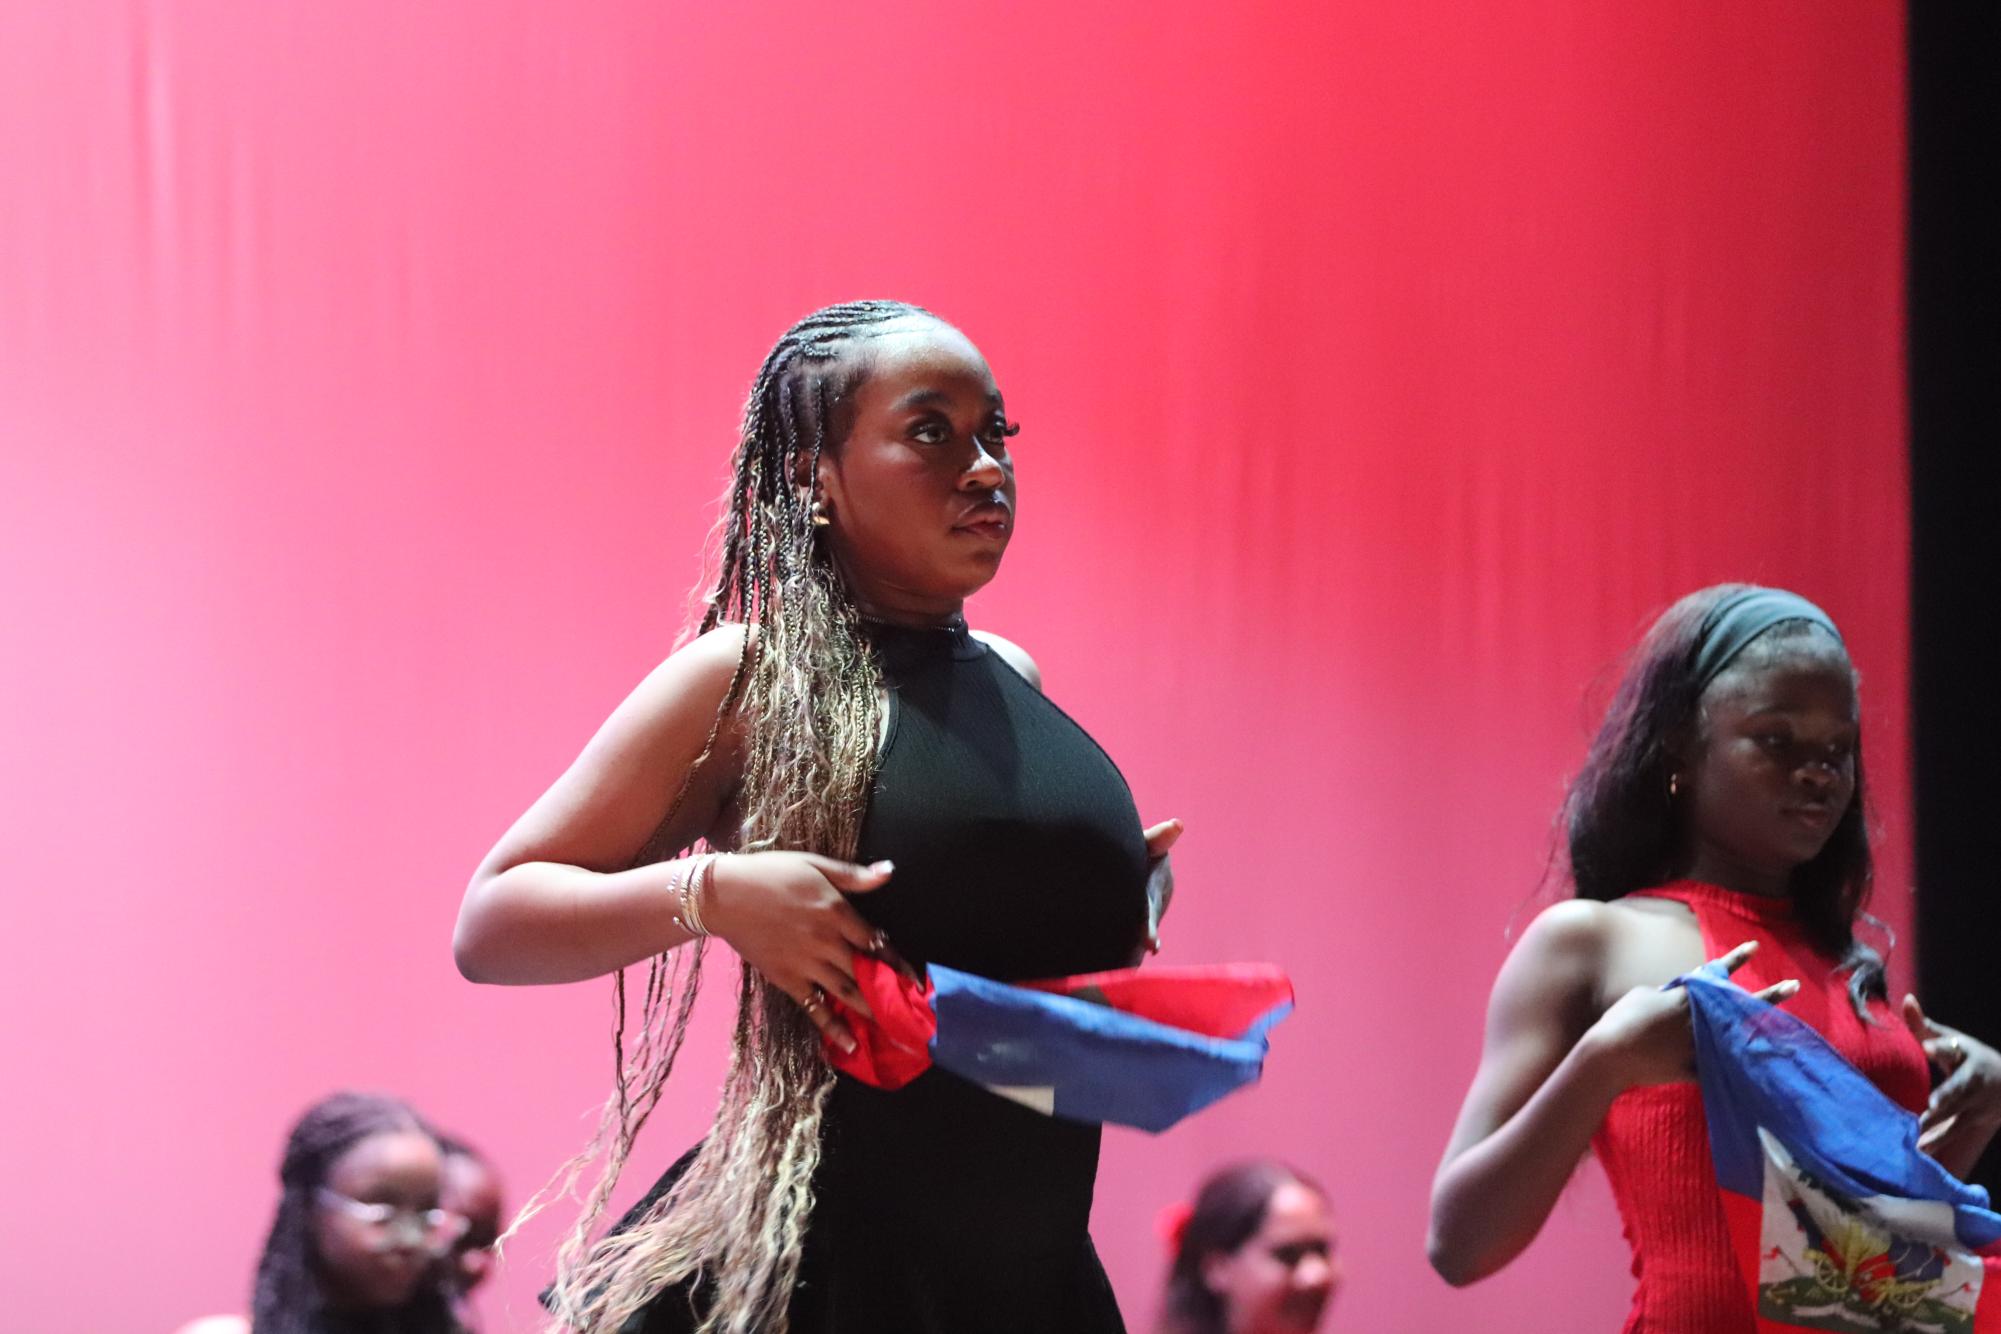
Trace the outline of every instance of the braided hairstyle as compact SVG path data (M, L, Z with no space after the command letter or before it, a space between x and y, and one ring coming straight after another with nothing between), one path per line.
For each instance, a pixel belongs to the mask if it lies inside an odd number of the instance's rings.
M1711 608L1747 586L1724 583L1687 594L1657 619L1636 648L1564 806L1570 874L1578 897L1606 901L1678 878L1688 869L1690 848L1682 807L1669 795L1674 746L1689 741L1700 724L1700 689L1695 670L1701 628ZM1856 1012L1868 1021L1867 998L1885 994L1882 956L1855 936L1854 923L1863 912L1874 880L1860 740L1854 755L1855 792L1821 852L1792 872L1788 889L1796 917L1816 947L1841 961ZM1805 619L1776 622L1747 647L1746 654L1773 652L1788 641L1806 637L1831 638L1825 628Z
M352 1328L354 1321L328 1308L321 1282L320 1261L313 1225L315 1195L335 1163L358 1143L380 1133L429 1132L412 1108L393 1098L341 1091L321 1101L303 1113L288 1137L280 1167L281 1195L273 1224L257 1267L252 1307L252 1334L327 1334ZM370 1313L371 1328L386 1334L454 1334L462 1328L453 1317L441 1282L428 1276L406 1303L390 1311Z
M738 850L801 849L847 860L854 855L874 773L884 687L849 591L816 534L813 480L823 453L840 447L853 423L853 394L868 373L865 340L935 316L906 302L864 301L825 307L790 328L765 359L747 401L730 483L712 541L718 571L699 621L700 634L731 622L747 626L742 653L710 740L682 787L712 750L724 716L734 710L746 740ZM796 1002L743 965L731 1059L713 1126L685 1172L655 1204L604 1239L591 1239L637 1134L654 1107L684 1038L700 978L703 942L696 940L650 962L638 1033L626 1049L624 973L615 978L615 1084L594 1139L524 1211L515 1229L551 1195L572 1190L586 1167L601 1157L604 1163L558 1256L558 1276L546 1299L559 1329L617 1330L663 1289L680 1284L699 1295L698 1328L706 1334L785 1331L819 1162L821 1117L833 1076L820 1056L818 1033ZM676 851L648 848L641 861Z

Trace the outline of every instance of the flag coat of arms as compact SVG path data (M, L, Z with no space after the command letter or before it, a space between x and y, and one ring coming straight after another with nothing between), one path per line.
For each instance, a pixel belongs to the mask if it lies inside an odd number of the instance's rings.
M877 1087L896 1089L935 1065L1045 1114L1160 1131L1260 1077L1271 1028L1292 1009L1293 988L1282 970L1264 964L1123 970L1018 984L1003 983L933 964L922 984L873 957L857 956L855 978L875 1017L872 1021L837 1003L858 1044L855 1053L824 1047L834 1067Z
M2001 1222L1984 1189L1959 1181L1918 1147L1918 1118L1886 1096L1807 1024L1742 990L1714 963L1677 980L1688 992L1699 1079L1713 1158L1733 1247L1762 1334L1807 1330L1871 1334L2001 1334Z

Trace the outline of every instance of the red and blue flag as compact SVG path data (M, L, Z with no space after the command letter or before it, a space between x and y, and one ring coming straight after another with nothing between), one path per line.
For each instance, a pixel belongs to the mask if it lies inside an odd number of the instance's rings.
M824 1048L834 1067L878 1087L896 1089L935 1065L1048 1115L1160 1131L1259 1077L1269 1047L1267 1034L1292 1008L1293 990L1284 972L1267 965L1129 969L1019 984L1003 983L934 964L921 983L877 958L856 959L856 981L875 1016L872 1022L844 1006L838 1007L858 1041L855 1053Z
M1984 1189L1959 1181L1918 1147L1918 1118L1891 1100L1806 1023L1743 991L1714 963L1677 981L1687 989L1709 1139L1733 1246L1762 1334L1806 1330L1878 1334L2001 1334L2001 1221Z

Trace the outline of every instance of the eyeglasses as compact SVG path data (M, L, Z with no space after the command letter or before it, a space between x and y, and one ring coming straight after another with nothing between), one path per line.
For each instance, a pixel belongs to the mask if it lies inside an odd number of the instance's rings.
M469 1231L471 1220L464 1215L440 1208L418 1211L386 1203L361 1201L322 1186L315 1192L320 1203L375 1231L372 1248L385 1251L412 1241L436 1255L444 1255Z

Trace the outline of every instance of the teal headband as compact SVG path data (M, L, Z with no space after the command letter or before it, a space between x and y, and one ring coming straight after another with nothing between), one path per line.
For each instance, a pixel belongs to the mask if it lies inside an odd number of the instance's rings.
M1803 620L1819 625L1841 642L1841 635L1829 615L1807 599L1785 590L1752 586L1722 599L1706 614L1698 632L1693 666L1698 696L1756 638L1771 627L1785 621Z

